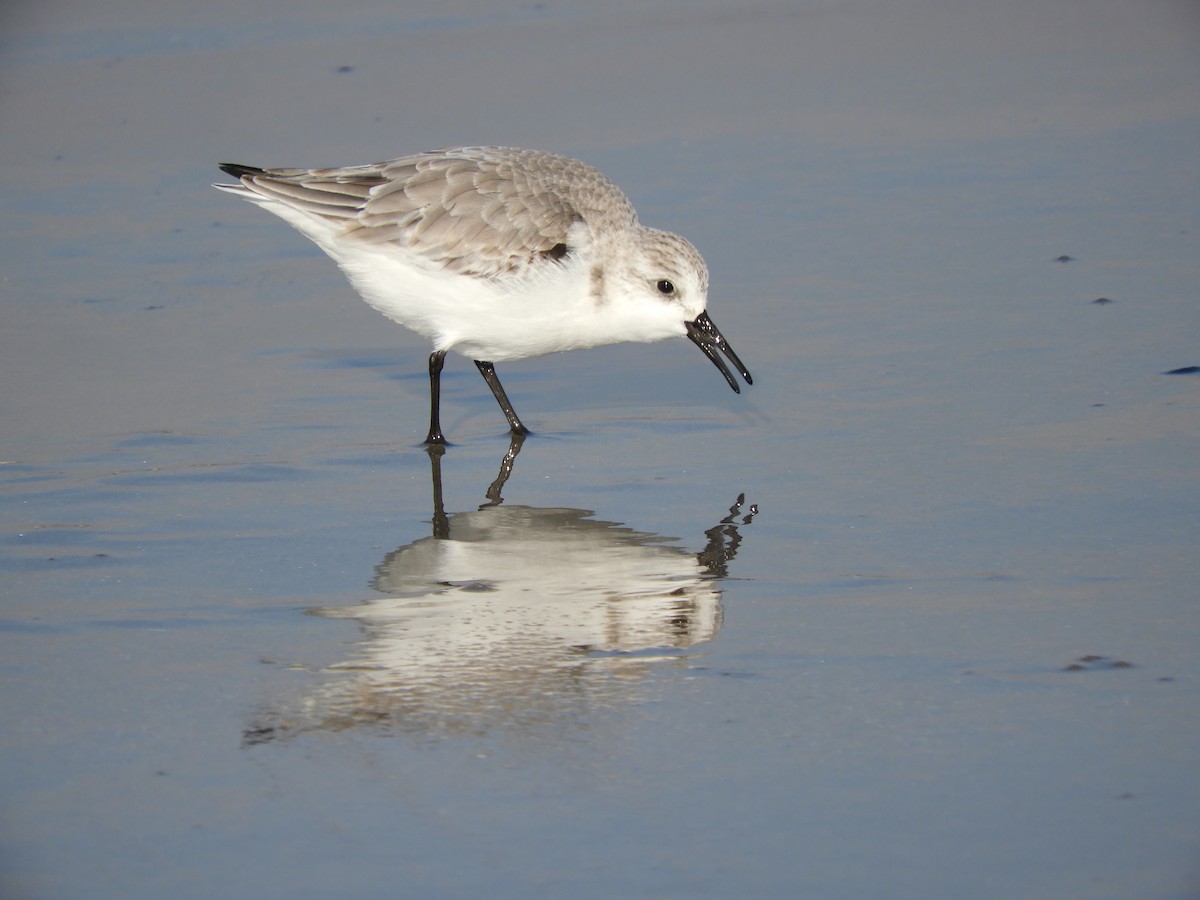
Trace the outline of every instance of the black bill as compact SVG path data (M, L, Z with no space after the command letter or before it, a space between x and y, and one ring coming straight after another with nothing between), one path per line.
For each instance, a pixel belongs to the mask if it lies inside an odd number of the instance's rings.
M749 386L753 383L751 375L705 311L693 321L686 322L687 336L696 345L721 372L735 393L740 393L740 388L738 384L717 351L721 351Z

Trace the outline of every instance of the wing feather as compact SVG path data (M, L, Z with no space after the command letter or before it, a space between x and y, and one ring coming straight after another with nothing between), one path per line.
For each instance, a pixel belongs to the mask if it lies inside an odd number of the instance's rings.
M550 257L562 258L571 226L582 221L594 230L635 225L637 216L625 195L601 173L581 162L551 153L503 148L462 148L420 154L379 164L332 169L282 169L250 170L241 176L243 185L256 193L340 224L344 239L405 248L456 271L488 277L523 270Z

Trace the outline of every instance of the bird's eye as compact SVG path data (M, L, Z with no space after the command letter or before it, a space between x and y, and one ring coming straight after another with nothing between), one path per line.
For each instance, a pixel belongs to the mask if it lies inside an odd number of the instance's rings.
M664 296L669 296L675 294L675 286L672 281L664 279L657 281L656 286L657 290Z

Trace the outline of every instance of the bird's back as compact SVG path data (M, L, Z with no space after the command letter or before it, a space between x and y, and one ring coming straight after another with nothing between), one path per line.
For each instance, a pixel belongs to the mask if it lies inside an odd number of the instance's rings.
M637 215L625 194L597 169L577 160L543 151L508 148L482 147L431 151L375 164L325 169L256 168L227 164L221 169L239 178L240 185L223 186L277 213L336 256L329 245L363 243L400 247L452 272L483 277L520 273L548 259L560 258L570 252L569 232L573 224L583 222L593 236L636 227Z

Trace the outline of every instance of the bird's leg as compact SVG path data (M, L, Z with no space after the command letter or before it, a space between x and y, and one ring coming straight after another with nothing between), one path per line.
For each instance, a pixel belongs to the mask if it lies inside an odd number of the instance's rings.
M440 377L443 366L446 351L441 350L432 352L429 358L430 395L430 428L425 443L429 445L444 444L445 439L440 426Z
M518 418L495 372L493 363L479 360L474 360L475 364L495 396L508 421L512 434L527 435L528 431Z

